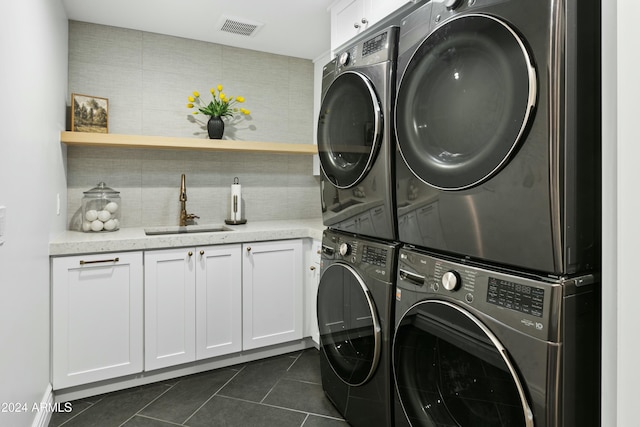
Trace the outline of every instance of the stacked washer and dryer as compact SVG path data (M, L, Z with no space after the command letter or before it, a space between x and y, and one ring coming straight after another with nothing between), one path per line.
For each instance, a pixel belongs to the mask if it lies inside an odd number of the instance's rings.
M318 126L323 217L326 227L318 302L323 385L327 395L352 426L599 426L600 388L600 0L432 0L408 12L393 26L361 38L325 68L322 108Z

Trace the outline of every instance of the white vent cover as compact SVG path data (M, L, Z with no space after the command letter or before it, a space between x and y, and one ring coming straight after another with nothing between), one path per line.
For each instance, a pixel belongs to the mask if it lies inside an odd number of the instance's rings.
M226 16L222 16L220 20L218 25L219 31L230 33L243 36L251 37L255 35L264 24L259 22L247 20L246 19Z

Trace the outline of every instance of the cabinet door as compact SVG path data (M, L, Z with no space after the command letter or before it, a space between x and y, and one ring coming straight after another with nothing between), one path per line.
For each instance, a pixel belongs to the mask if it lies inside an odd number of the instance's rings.
M242 351L242 275L241 244L233 245L214 246L198 248L196 256L197 261L196 276L196 358L200 359L218 356L235 352Z
M368 23L367 12L370 7L371 0L342 0L335 3L331 7L331 46L332 50L336 49L358 34L362 31L367 28Z
M304 337L310 337L319 347L319 331L317 319L317 293L320 275L321 241L317 240L308 240L305 244L305 264L304 268L305 272L304 307Z
M378 22L401 7L410 2L410 0L372 0L371 3L371 10L369 14L371 21L370 25L374 22Z
M52 258L52 365L53 389L59 389L141 372L143 368L143 272L141 252L131 252Z
M194 249L181 248L177 249L150 251L145 252L145 298L145 370L151 370L188 362L195 361L195 257Z
M246 350L301 339L303 326L302 313L303 278L302 273L302 239L272 242L259 242L243 245L243 349Z

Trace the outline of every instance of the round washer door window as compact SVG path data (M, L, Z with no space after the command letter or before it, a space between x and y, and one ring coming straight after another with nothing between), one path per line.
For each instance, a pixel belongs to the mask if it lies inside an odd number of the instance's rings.
M317 308L321 349L325 354L334 373L345 383L352 386L358 386L367 382L375 372L379 361L381 349L381 329L372 297L364 282L355 270L346 264L336 263L329 266L322 274L318 289Z
M424 182L440 189L455 190L472 187L490 178L505 164L524 133L535 103L536 93L536 75L524 44L517 34L505 23L493 17L475 14L455 18L439 27L424 40L410 59L399 86L395 112L397 139L403 159L415 175Z
M404 413L413 427L452 426L474 426L533 427L533 416L525 396L525 392L505 349L493 334L481 322L464 310L446 301L427 300L416 304L404 314L398 326L394 340L393 359L394 374L398 392Z
M382 124L382 112L378 98L369 79L360 73L354 72L345 72L337 77L326 92L322 102L318 123L318 149L321 166L329 181L339 188L349 188L359 183L369 170L375 158L381 140Z

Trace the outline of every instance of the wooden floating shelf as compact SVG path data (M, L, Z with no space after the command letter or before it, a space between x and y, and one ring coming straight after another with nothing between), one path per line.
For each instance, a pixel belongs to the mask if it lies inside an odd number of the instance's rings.
M301 144L265 142L202 139L174 137L94 133L62 131L60 141L68 145L83 146L133 148L210 151L246 152L263 153L296 154L309 155L318 154L317 146L313 144Z

